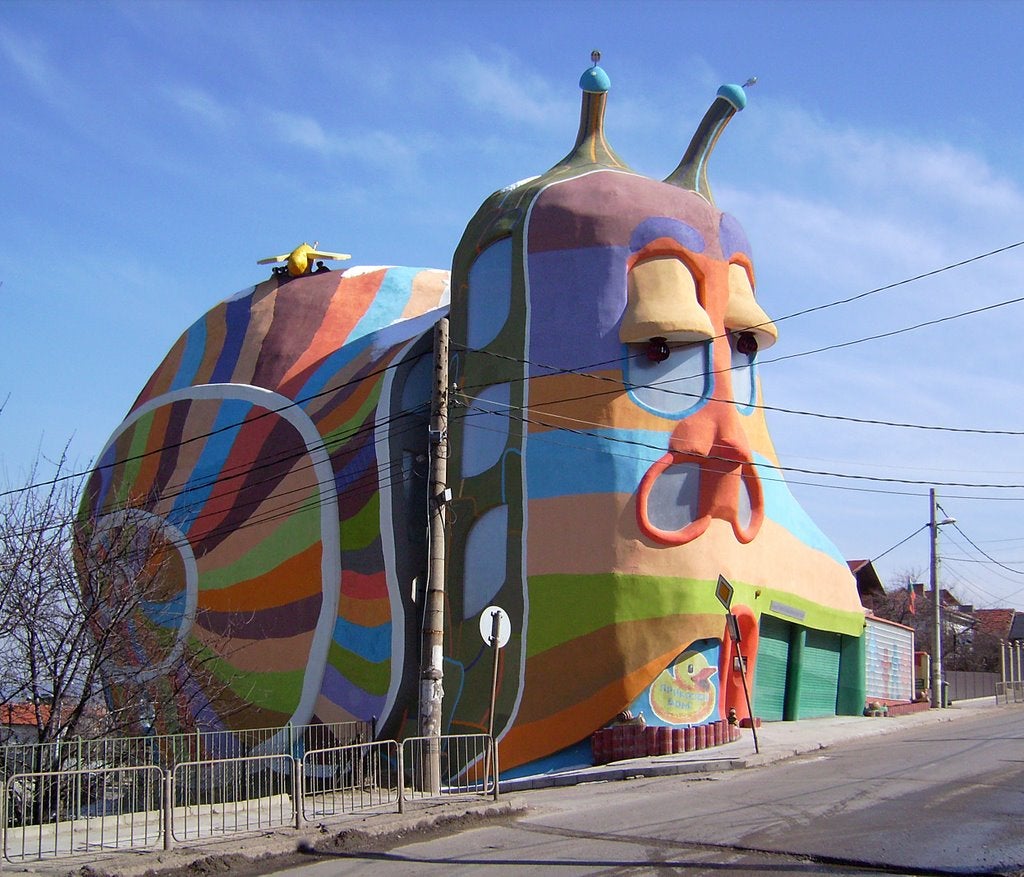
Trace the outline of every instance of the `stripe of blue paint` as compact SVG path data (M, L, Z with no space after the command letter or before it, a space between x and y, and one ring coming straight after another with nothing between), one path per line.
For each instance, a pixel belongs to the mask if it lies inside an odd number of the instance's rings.
M100 483L92 511L96 512L103 508L106 498L111 486L116 458L116 446L112 444L98 462L96 471L99 473Z
M224 399L221 404L210 435L206 440L198 461L183 492L178 496L169 519L183 532L187 533L195 519L199 515L212 492L251 405L249 401Z
M231 300L227 303L225 313L225 336L222 349L210 379L209 383L224 383L230 381L234 373L240 351L246 335L251 316L251 295Z
M169 388L171 391L192 385L204 355L207 337L207 330L205 317L194 323L186 333L186 342L180 366Z
M373 627L365 627L339 617L334 627L333 638L338 645L371 663L381 663L391 657L391 622Z
M375 445L371 442L365 442L357 452L341 470L336 472L335 479L336 488L339 494L344 494L354 486L360 483L365 483L367 473L371 468L376 470L376 462ZM346 453L350 453L347 443L337 449Z
M650 465L666 452L658 447L667 447L668 436L660 432L632 430L602 430L586 435L555 431L531 435L526 450L528 492L532 498L549 498L558 496L614 492L633 493Z
M345 709L354 716L368 717L373 716L380 716L384 700L383 696L373 695L356 685L332 665L328 664L325 670L320 693L330 701Z
M755 455L755 464L761 479L765 505L766 516L786 529L802 542L834 559L841 564L845 564L845 560L830 539L821 531L794 497L779 471L771 466L770 462L761 455Z
M185 605L185 593L182 592L172 600L163 602L142 601L141 608L146 617L157 626L168 628L179 628L184 615Z
M667 435L652 431L604 431L584 436L555 431L532 435L527 444L527 484L530 498L541 498L614 492L633 494L652 463L664 454L656 448L667 445ZM755 462L763 487L766 516L786 529L802 542L841 563L845 563L838 549L818 527L796 500L779 472L762 455L755 455ZM566 459L572 459L573 465L566 465Z
M369 308L353 329L349 339L360 338L391 324L401 318L411 294L413 279L422 269L403 267L394 267L387 270Z
M371 345L368 337L351 342L346 342L344 346L325 358L317 369L311 374L306 382L300 389L294 398L305 401L316 397L333 378L347 365L354 360Z

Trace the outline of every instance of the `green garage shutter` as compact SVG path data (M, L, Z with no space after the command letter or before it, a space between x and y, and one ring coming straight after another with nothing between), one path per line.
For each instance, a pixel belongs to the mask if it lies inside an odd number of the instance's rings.
M831 716L836 714L841 643L841 635L834 633L808 629L806 633L806 641L800 675L799 718L809 718Z
M764 721L782 721L784 709L790 634L790 624L771 616L762 615L760 623L759 639L754 688L754 713Z

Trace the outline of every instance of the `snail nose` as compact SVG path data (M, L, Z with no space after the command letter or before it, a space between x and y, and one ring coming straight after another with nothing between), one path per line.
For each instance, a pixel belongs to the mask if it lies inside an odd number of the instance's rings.
M711 321L699 303L695 278L688 268L680 259L673 257L654 257L638 263L629 271L627 282L627 302L619 330L620 340L624 343L650 344L661 342L667 352L667 342L686 343L710 340L715 334Z

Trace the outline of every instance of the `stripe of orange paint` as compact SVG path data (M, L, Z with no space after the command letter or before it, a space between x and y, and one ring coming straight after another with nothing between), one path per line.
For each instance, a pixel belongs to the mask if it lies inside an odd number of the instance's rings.
M320 544L316 543L299 554L294 555L264 574L222 589L199 591L199 607L215 611L229 611L236 610L253 611L286 605L321 591L321 580L320 565L321 555Z
M207 383L213 371L222 352L227 329L226 324L227 305L223 303L206 315L206 344L203 358L197 370L193 383L197 385Z
M149 399L154 398L165 393L179 370L186 345L186 338L183 334L169 352L138 397L132 408L132 411Z
M247 483L247 472L257 464L257 457L265 441L276 425L275 418L262 416L264 412L250 410L245 419L222 466L212 490L189 532L190 541L194 544L206 538L209 533L217 529L234 507L239 492ZM286 475L298 467L307 465L304 459L297 462Z
M386 598L381 599L365 600L343 599L339 607L339 617L349 622L365 627L378 627L392 620L390 601Z
M281 391L287 395L291 392L290 382L315 364L341 347L348 338L353 328L365 314L380 287L385 269L351 277L342 277L335 291L319 328L307 348L289 369L281 381Z
M313 632L309 631L288 637L266 637L255 640L236 636L222 636L197 625L192 628L192 634L198 641L235 668L243 671L266 672L283 672L301 669L308 663L312 642Z
M630 700L679 653L678 648L674 647L626 676L607 685L586 700L572 705L546 718L522 725L515 725L500 741L502 766L510 768L526 763L578 742L566 729L584 727L596 728L621 710L624 690L634 692Z
M167 428L171 409L171 405L164 405L156 409L153 414L145 450L146 456L141 460L138 474L135 483L136 490L149 492L155 485L155 480L160 463L160 456L158 452L166 443Z
M425 269L416 274L413 280L411 296L402 313L402 319L407 319L418 316L440 306L445 291L449 285L449 272L436 269Z
M277 297L277 286L268 282L257 287L252 296L249 317L244 336L231 376L231 381L237 383L251 383L262 352L263 343L272 327Z
M379 382L379 375L372 378L360 381L348 398L321 420L317 420L315 414L311 414L321 435L327 435L350 420L364 403L370 394L374 392ZM325 402L329 399L330 393L324 395ZM383 359L379 361L383 365L388 359ZM330 388L329 383L324 389Z
M536 433L558 428L601 427L624 427L664 432L678 421L674 418L663 418L642 409L630 399L622 383L621 372L594 372L612 381L588 379L585 375L563 375L531 379L530 386L531 414L530 433Z

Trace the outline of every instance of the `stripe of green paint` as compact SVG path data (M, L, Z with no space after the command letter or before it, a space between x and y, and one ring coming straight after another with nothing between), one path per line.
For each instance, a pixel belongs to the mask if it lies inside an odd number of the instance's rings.
M774 588L763 588L761 596L754 602L749 603L761 612L807 628L838 633L850 636L858 637L862 635L865 625L863 612L849 612L821 605L807 599ZM805 615L802 619L777 611L772 611L770 607L773 600L792 608L802 611Z
M529 577L530 607L528 657L613 624L683 614L724 614L725 610L715 595L715 582L692 579L611 574L545 575ZM859 636L863 629L863 615L822 606L779 590L733 582L735 590L734 602L790 620L787 616L769 611L772 599L804 612L804 617L799 623L806 627Z
M301 690L305 668L289 671L255 671L241 670L226 660L203 649L197 662L221 684L225 686L242 700L255 706L287 714L294 712Z
M613 624L688 613L704 614L715 610L723 611L716 599L711 584L700 580L614 574L592 574L579 576L563 575L533 576L529 578L530 616L528 655L532 655Z
M225 567L202 572L199 583L199 590L218 590L264 574L273 569L289 558L306 550L320 538L320 510L318 500L310 499L307 508L290 516L269 536L256 542L235 562Z
M123 466L122 476L118 486L116 501L116 508L124 508L132 497L133 490L137 495L139 487L137 481L142 462L141 457L145 452L150 431L152 427L155 410L140 417L132 426L132 438L126 453L127 462Z
M346 680L372 695L382 696L387 693L390 679L390 660L375 663L367 661L356 654L339 646L336 642L331 642L328 661Z
M367 420L372 416L378 404L382 385L379 377L372 390L368 396L352 416L323 437L323 441L327 448L329 453L351 441L352 437L365 429Z
M342 523L342 544L345 549L353 551L362 549L371 545L380 538L380 504L379 493L375 492L364 505L357 514Z

